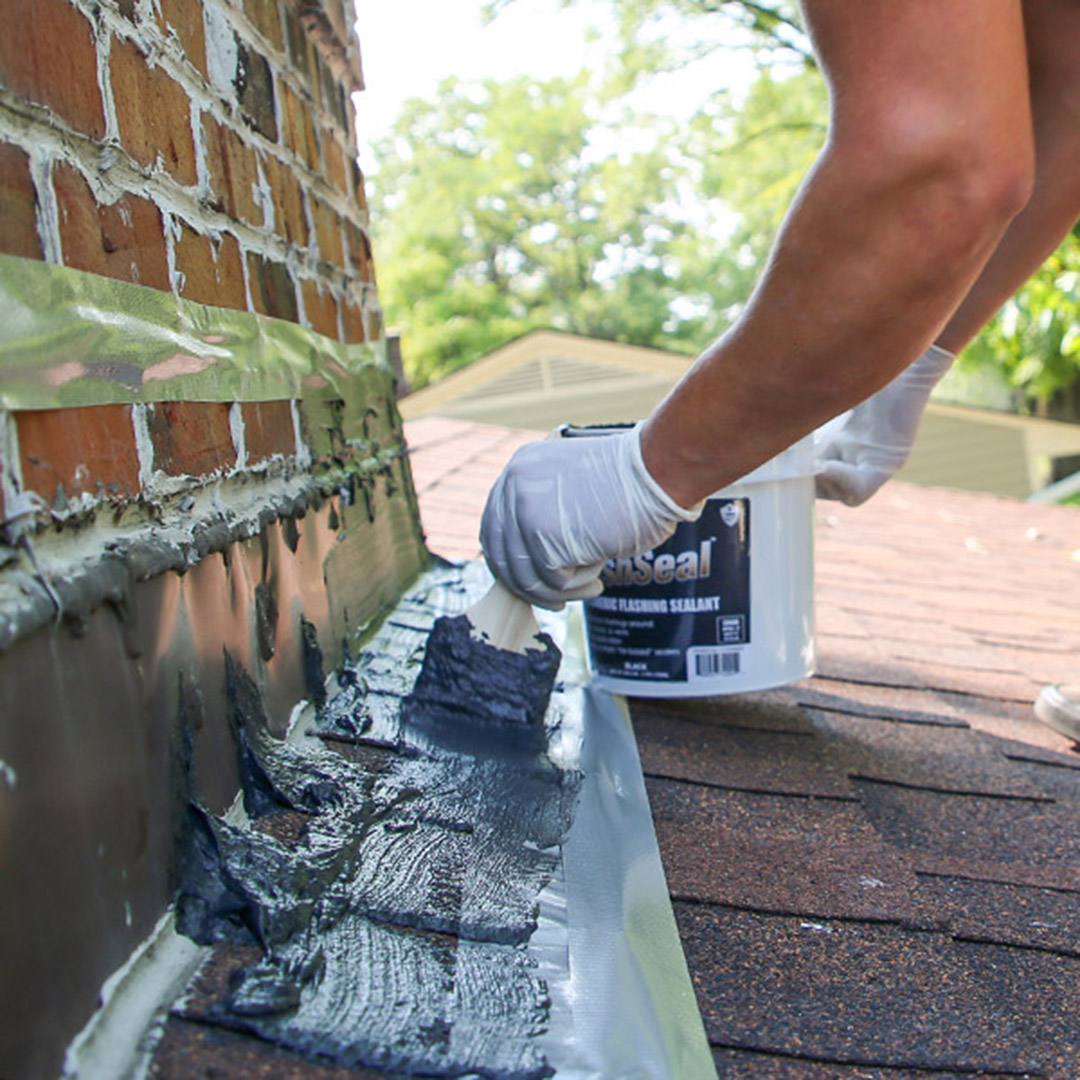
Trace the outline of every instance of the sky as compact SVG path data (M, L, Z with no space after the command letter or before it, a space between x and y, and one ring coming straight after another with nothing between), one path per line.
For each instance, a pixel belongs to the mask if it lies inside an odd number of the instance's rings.
M387 132L405 99L430 96L441 79L453 75L467 81L489 78L504 79L523 73L541 79L575 74L586 64L602 64L606 44L614 35L610 4L603 0L577 0L567 8L555 0L514 0L487 26L482 19L483 0L356 0L358 32L366 89L356 96L361 168L369 167L370 143ZM726 58L721 73L715 63L698 65L680 75L663 77L650 87L649 109L683 116L722 83L733 86L746 81L752 66L749 56ZM590 29L601 30L601 40L590 43Z
M440 80L452 74L466 81L488 78L502 79L525 73L541 79L577 73L589 57L588 27L610 25L609 6L590 0L579 0L572 8L564 8L555 0L515 0L486 27L481 19L483 0L356 0L358 32L366 89L356 97L362 165L367 143L387 132L405 99L430 96Z

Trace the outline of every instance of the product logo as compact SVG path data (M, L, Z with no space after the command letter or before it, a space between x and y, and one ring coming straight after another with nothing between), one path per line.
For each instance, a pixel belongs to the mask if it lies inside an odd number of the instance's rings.
M724 524L729 527L734 527L738 522L741 516L739 504L733 502L727 502L720 509L720 517Z
M684 582L708 578L712 571L713 546L717 540L714 536L701 541L697 547L677 552L664 552L660 554L650 551L631 557L622 557L610 560L606 563L601 575L601 579L605 587L622 586L643 586L651 584L667 584L673 581Z

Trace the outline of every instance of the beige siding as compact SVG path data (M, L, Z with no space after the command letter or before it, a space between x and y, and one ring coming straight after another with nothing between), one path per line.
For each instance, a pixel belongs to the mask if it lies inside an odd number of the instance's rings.
M1023 429L1004 426L975 417L968 418L940 414L932 405L924 417L916 446L908 463L898 474L899 478L915 483L985 492L1014 497L1025 497L1034 489L1026 450L1026 436Z

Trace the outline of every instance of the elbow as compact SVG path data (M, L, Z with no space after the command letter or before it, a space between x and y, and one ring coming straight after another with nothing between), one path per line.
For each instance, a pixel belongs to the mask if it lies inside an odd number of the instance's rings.
M859 133L857 138L837 138L833 148L870 203L892 208L900 227L922 246L926 258L958 267L981 264L1009 224L1031 199L1035 175L1034 142L1029 125L1019 123L990 130L938 118L932 124L914 108L897 107L869 133Z

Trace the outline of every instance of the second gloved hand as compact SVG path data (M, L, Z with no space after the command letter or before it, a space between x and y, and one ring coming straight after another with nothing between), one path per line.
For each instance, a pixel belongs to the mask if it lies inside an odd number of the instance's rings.
M516 452L490 492L481 525L481 542L489 568L512 592L528 602L552 609L561 608L566 601L595 597L601 592L599 573L608 558L638 554L656 546L672 534L678 523L697 519L702 505L687 510L676 503L650 476L640 452L640 426L616 434L568 439L558 438L526 445Z
M907 460L913 447L921 418L931 392L955 360L954 354L935 345L931 347L889 384L850 411L832 438L822 447L816 463L816 491L819 498L839 500L850 506L857 506L869 499Z

